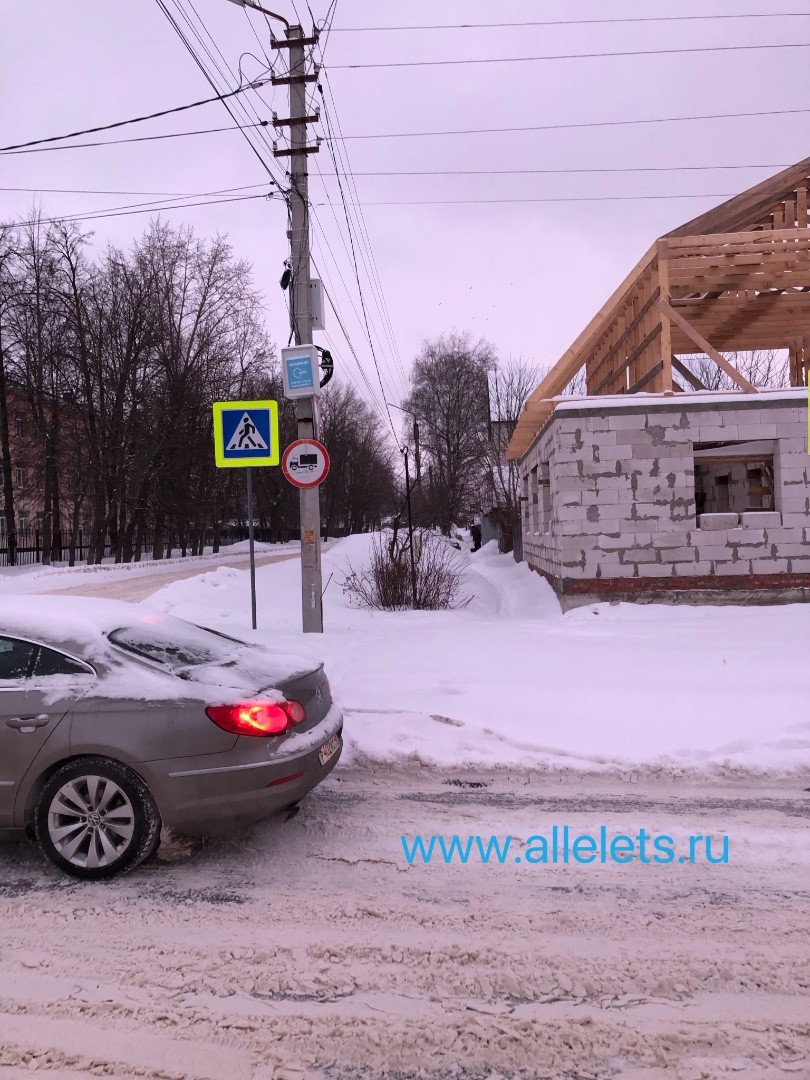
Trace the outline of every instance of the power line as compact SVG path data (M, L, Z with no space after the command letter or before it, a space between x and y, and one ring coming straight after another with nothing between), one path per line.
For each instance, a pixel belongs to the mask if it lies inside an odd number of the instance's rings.
M475 58L387 62L331 65L331 70L354 70L423 67L516 63L601 58L624 58L628 57L746 51L772 49L798 49L810 47L809 43L782 43L691 47L683 48L628 50L591 53L551 54L532 56L492 58Z
M233 92L223 95L213 78L195 51L181 27L166 5L163 0L156 0L159 7L178 36L206 80L217 93L218 98L222 101L231 118L240 130L253 153L269 176L273 179L273 171L266 161L257 147L251 140L247 131L240 124L233 112L227 99L233 96ZM190 25L188 17L183 13L186 22ZM213 66L217 66L215 61ZM181 8L177 9L182 12Z
M808 17L808 12L771 12L765 13L646 17L569 20L554 20L519 22L510 22L393 26L360 26L335 28L335 32L379 32L402 31L425 31L471 29L522 28L560 26L571 26L683 22Z
M732 193L666 194L616 196L575 196L495 199L457 199L435 200L405 200L365 202L364 206L452 205L477 204L508 204L596 202L691 199L731 198L740 192ZM340 205L330 203L314 204L317 205Z
M139 214L159 212L166 210L183 209L204 206L215 205L259 199L279 198L282 196L269 193L226 197L194 202L185 202L173 204L151 203L142 208L136 209L114 209L76 214L70 214L13 223L19 227L24 227L39 224L43 225L69 221L92 221Z
M711 171L757 169L785 169L787 165L743 164L732 164L728 165L684 166L647 166L616 168L612 167L598 167L555 169L522 169L518 168L501 170L467 170L463 169L406 171L402 170L353 172L355 177L408 177L431 176L491 176L514 175L562 175L585 174L629 174L655 172Z
M810 113L810 108L785 109L698 115L692 116L674 116L644 119L629 119L589 122L580 122L538 125L529 125L467 129L453 129L426 131L341 135L331 138L343 140L365 140L477 134L490 134L617 127L655 124L674 122L689 122L724 119L749 118L805 114Z
M539 131L569 130L712 120L808 114L810 108L787 109L655 118L487 128L383 133L327 136L322 137L322 141L339 141L408 138L460 135L513 133ZM245 124L238 123L219 127L122 139L104 140L66 145L0 151L8 155L60 151L148 142L233 131L243 131L271 126L271 121L262 120ZM771 168L775 166L761 166Z
M173 198L199 198L212 194L223 194L265 186L266 182L241 186L208 193L196 192L139 191L135 190L105 189L73 189L38 187L0 187L0 192L13 192L39 194L54 194L110 195L123 196L149 196Z
M669 194L618 196L578 196L498 199L403 200L364 202L365 206L473 205L485 204L496 205L548 203L634 201L657 200L731 198L734 193L702 194ZM280 194L264 192L258 194L214 198L200 201L171 204L166 200L152 200L144 204L132 204L122 207L64 214L38 220L41 225L64 221L90 221L129 215L220 204L258 199L281 198ZM313 208L324 205L334 207L342 204L328 202L313 204ZM33 224L34 220L16 223L23 226ZM359 206L354 203L347 203L351 207Z
M332 158L346 220L351 252L352 267L357 286L363 318L363 322L371 353L372 359L377 375L387 416L389 423L394 431L393 423L386 401L386 393L372 337L364 293L361 285L353 231L347 202L333 149L330 143L329 148ZM327 124L329 123L327 114Z
M89 134L110 130L185 111L217 101L223 101L228 98L233 97L253 88L253 86L246 86L236 88L228 93L190 103L185 105L171 108L116 122L75 131L67 134L29 141L18 144L13 144L0 148L0 152L7 152L61 141ZM270 80L265 80L257 85L265 85Z
M367 225L363 214L361 202L346 148L339 143L327 145L344 204L347 225L351 240L352 224L340 179L342 166L342 174L350 188L354 199L354 209L358 227L358 242L376 306L394 363L404 389L408 383L394 332ZM319 87L323 101L323 113L328 133L332 133L330 110L333 114L338 133L342 130L328 74L324 72L326 85L331 103L331 111L328 106L320 83ZM379 335L379 342L383 346L383 338ZM358 279L358 289L362 292Z
M56 145L4 151L0 152L9 156L13 155L30 154L72 150L84 148L93 148L158 141L192 136L213 134L228 131L242 131L255 128L265 128L270 126L271 121L261 121L256 123L230 125L206 129L197 129L185 132L176 132L156 135L78 143L63 145Z

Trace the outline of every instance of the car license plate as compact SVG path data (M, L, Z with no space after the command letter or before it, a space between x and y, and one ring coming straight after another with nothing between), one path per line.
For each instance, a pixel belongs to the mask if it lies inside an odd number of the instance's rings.
M319 749L319 759L321 765L325 765L337 752L341 744L341 740L340 735L336 734L326 743Z

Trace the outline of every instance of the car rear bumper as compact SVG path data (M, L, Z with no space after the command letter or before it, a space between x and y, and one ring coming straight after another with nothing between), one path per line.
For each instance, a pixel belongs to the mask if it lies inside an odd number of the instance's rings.
M294 733L281 741L241 736L233 750L223 754L139 763L134 766L149 786L157 801L164 824L188 833L207 835L227 832L259 820L299 801L331 772L341 756L343 715L334 705L320 722L307 731ZM336 745L327 761L321 762L321 752L334 741Z

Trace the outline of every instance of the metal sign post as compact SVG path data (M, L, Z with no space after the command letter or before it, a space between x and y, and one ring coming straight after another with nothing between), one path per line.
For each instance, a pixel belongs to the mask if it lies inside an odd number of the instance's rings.
M253 503L252 468L247 466L246 470L249 547L251 597L252 630L257 630L257 608L256 599L255 566L254 526Z
M218 468L246 468L248 530L249 541L252 629L257 629L253 492L252 477L253 466L277 466L280 459L279 448L278 405L276 401L226 401L213 404L215 459Z

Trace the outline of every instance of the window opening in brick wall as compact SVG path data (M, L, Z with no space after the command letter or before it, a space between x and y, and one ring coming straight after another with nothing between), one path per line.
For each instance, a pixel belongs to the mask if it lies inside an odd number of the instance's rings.
M696 444L694 450L695 493L697 514L726 513L743 513L755 511L773 511L775 507L774 472L774 440Z

